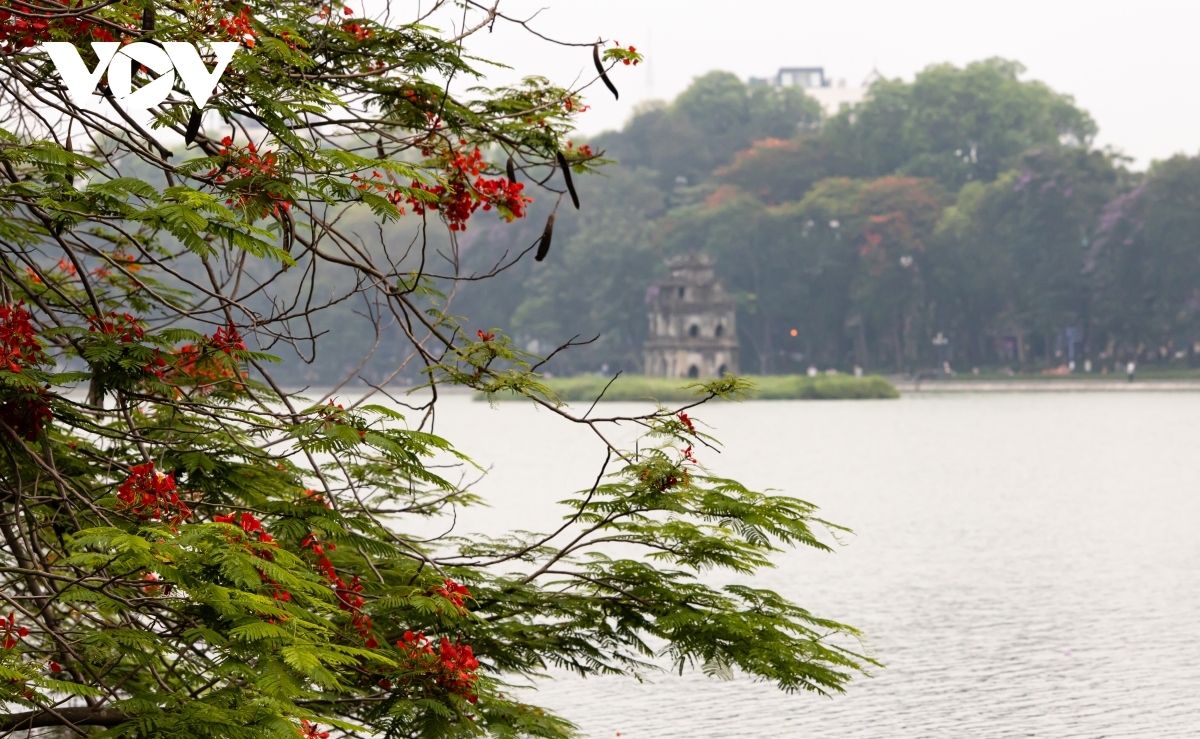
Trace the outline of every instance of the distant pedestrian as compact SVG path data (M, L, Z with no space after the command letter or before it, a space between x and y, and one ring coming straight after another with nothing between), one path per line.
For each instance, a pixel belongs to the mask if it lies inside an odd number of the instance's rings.
M1133 383L1136 369L1136 361L1129 361L1127 364L1126 369L1128 376L1128 381Z

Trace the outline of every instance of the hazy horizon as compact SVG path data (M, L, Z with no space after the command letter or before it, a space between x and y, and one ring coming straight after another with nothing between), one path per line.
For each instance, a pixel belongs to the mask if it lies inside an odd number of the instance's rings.
M648 59L643 66L617 69L614 77L622 94L619 102L601 88L589 90L587 100L593 108L579 119L581 133L591 135L622 127L640 102L672 99L696 77L714 69L729 70L742 78L771 76L782 66L824 66L827 76L857 86L874 68L887 77L909 80L925 66L945 62L959 65L994 56L1017 60L1028 69L1023 79L1037 79L1074 98L1099 124L1098 147L1110 146L1132 157L1138 170L1157 159L1200 152L1200 98L1186 86L1187 73L1200 65L1200 49L1189 36L1200 23L1200 3L1148 2L1135 14L1114 3L988 1L966 4L937 0L903 4L861 0L824 4L776 0L746 0L735 11L715 12L712 0L640 2L616 0L600 5L579 0L560 0L551 4L526 0L507 0L500 9L510 17L532 18L531 28L561 41L588 42L594 32L644 51ZM589 50L515 41L520 31L497 23L494 34L476 36L467 51L484 58L507 59L514 69L490 73L488 84L502 83L526 74L548 74L563 85L593 75Z

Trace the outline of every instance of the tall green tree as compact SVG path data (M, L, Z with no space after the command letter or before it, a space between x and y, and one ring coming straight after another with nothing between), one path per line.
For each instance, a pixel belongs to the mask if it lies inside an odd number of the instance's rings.
M1041 82L1020 80L1024 68L1017 62L994 58L958 67L948 64L934 65L917 74L912 83L882 79L873 84L867 101L832 118L823 130L837 154L839 173L862 177L895 174L933 178L953 192L969 181L990 181L1014 166L1019 156L1034 148L1061 145L1086 148L1092 140L1097 128L1088 114L1077 107L1069 96L1055 92Z
M1096 303L1093 317L1096 333L1093 343L1097 352L1132 357L1147 349L1186 352L1194 363L1196 342L1200 339L1200 236L1200 210L1197 206L1200 183L1200 158L1177 156L1152 166L1142 183L1110 200L1097 220L1084 270L1090 275Z
M598 137L593 146L625 166L643 168L653 172L654 182L668 191L679 182L693 185L707 178L713 170L731 162L737 152L747 149L756 141L769 138L790 139L798 132L815 128L820 122L820 106L797 88L778 89L763 85L748 86L731 73L715 71L699 77L670 104L653 105L636 114L622 131Z
M959 342L973 362L989 357L988 344L1008 340L1013 342L1014 360L1025 365L1035 353L1048 362L1062 359L1061 336L1072 327L1082 332L1090 325L1093 298L1085 266L1091 233L1104 206L1124 188L1125 175L1110 156L1103 153L1054 147L1029 153L1020 160L1019 169L987 185L964 188L943 223L937 252L933 255L938 328L959 332Z

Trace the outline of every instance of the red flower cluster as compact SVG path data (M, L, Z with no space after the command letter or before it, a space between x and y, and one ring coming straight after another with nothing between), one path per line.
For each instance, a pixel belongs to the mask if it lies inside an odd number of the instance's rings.
M570 158L570 154L577 152L578 158L583 159L591 159L596 157L596 155L588 144L581 145L576 151L572 141L568 141L565 154Z
M159 350L156 347L154 359L144 367L145 371L154 375L160 379L164 378L168 369L167 363L161 355Z
M464 598L470 598L471 595L468 589L452 580L448 578L444 580L444 585L436 589L435 593L450 601L457 609L463 609L464 605Z
M691 420L686 412L681 412L677 415L680 422L693 434L697 433L692 420Z
M244 531L249 534L256 534L258 541L269 544L274 543L274 539L263 527L260 520L248 512L244 512L239 515L235 513L231 513L224 515L214 516L214 522L221 523L238 525Z
M0 368L16 373L27 367L45 364L50 360L42 350L42 343L37 340L37 332L30 320L30 313L18 301L17 305L0 305ZM0 419L27 441L35 440L49 421L53 419L46 390L27 391L17 390L16 395L8 397L0 405Z
M315 503L322 505L327 508L332 508L331 504L325 500L323 495L314 490L309 489L303 491L303 497L308 499ZM335 547L330 544L330 551ZM297 500L297 504L298 506L301 502Z
M95 332L110 336L120 343L131 343L142 339L144 335L144 330L135 317L128 313L117 314L116 312L110 312L105 316L92 315L88 317L89 330Z
M364 178L355 173L350 175L350 180L356 183L354 188L360 191L365 191L369 190L373 187L376 191L384 191L388 187L383 183L378 181L383 175L376 170L372 171L371 179ZM397 200L393 197L389 199ZM402 214L404 209L401 209Z
M494 338L494 333L489 332L485 332L481 329L477 331L480 340L486 342L492 341Z
M297 729L302 739L328 739L330 732L326 731L319 731L319 726L316 724L312 724L306 719L302 719L301 723L301 727Z
M0 368L13 372L19 372L28 367L46 363L50 360L43 351L35 329L31 322L31 316L23 307L23 302L15 305L0 305ZM36 440L43 428L54 417L47 402L48 394L45 390L27 391L17 391L0 404L0 419L27 442Z
M165 475L155 470L153 461L131 467L131 475L119 486L117 496L119 508L131 511L142 519L161 520L175 527L193 516L186 503L178 497L173 473Z
M693 455L693 447L694 446L690 445L680 451L684 459L694 464L697 464L697 461Z
M225 327L218 328L209 341L210 345L228 354L234 349L243 351L247 348L236 327L232 323Z
M233 380L237 378L237 371L227 364L205 356L200 346L186 344L174 352L173 370L184 379L207 381L214 385L225 380ZM245 351L247 347L236 327L231 325L218 328L212 337L205 337L203 345L217 349L229 355L233 350Z
M373 36L373 31L361 23L354 21L346 21L341 24L341 29L350 35L354 36L355 40L360 42L368 39ZM344 15L349 16L353 15L353 10L347 6L342 8Z
M23 302L15 305L7 304L0 306L0 368L5 368L13 372L19 372L24 368L32 365L44 363L46 358L36 332L31 322L31 316L23 307Z
M185 344L174 352L174 371L184 378L196 380L207 380L212 384L216 384L223 380L236 379L236 373L233 368L212 360L200 353L200 349L192 344Z
M325 545L320 544L315 534L309 534L301 541L301 549L311 548L314 555L318 557L316 568L329 582L337 587L344 587L344 583L339 578L333 565L326 555L326 551L336 551L336 544L330 542Z
M47 402L48 393L43 389L32 392L23 393L20 398L7 400L0 404L0 419L27 441L36 441L46 423L53 419L53 414Z
M232 513L214 516L214 522L235 525L239 527L247 534L254 534L259 542L272 546L277 546L272 536L264 529L260 520L247 511L240 514ZM287 602L291 600L292 595L260 570L259 575L260 581L272 587L272 597L276 600ZM271 561L274 555L268 550L252 550L253 556ZM267 622L275 624L275 618L270 618Z
M72 38L80 39L89 37L97 41L118 41L108 30L80 17L67 17L51 19L26 17L17 13L33 14L38 13L47 13L46 9L35 10L30 6L21 2L6 3L11 8L0 9L0 55L13 53L18 50L31 47L51 39L51 30L61 30L69 33Z
M372 628L371 618L360 610L365 601L360 594L363 590L359 577L355 574L348 586L338 577L333 582L335 592L340 602L338 607L351 613L351 624L358 634L366 640L364 646L369 649L374 649L378 646L378 642L371 632Z
M631 64L635 66L639 63L639 60L635 58L624 58L622 60L623 64L627 66ZM636 48L632 45L627 48L628 53L632 54L636 53ZM625 51L615 39L614 44L616 45L618 50Z
M365 602L361 594L363 587L357 575L348 584L339 576L325 552L337 550L334 543L320 544L315 534L309 534L301 541L301 548L310 549L317 557L316 568L333 588L338 599L340 610L351 612L351 624L361 637L366 638L365 647L372 650L378 646L378 642L371 632L372 628L371 620L361 609Z
M28 628L23 626L17 627L15 623L15 613L10 613L7 619L0 618L0 622L3 626L3 639L0 643L5 650L9 650L15 647L19 641L30 633Z
M564 110L569 113L574 111L580 113L586 112L590 109L590 105L581 104L571 97L567 97L564 101Z
M524 184L517 182L510 182L507 178L487 179L480 175L484 165L480 151L476 146L471 153L456 152L448 168L450 172L447 185L428 185L413 181L414 188L433 194L438 200L432 203L397 192L390 193L388 199L397 205L402 199L409 203L418 215L423 215L428 209L441 210L452 231L465 230L465 223L475 211L481 207L486 211L494 207L503 210L505 221L524 217L526 206L533 200L523 194Z
M218 27L224 32L227 37L245 44L247 48L254 49L256 41L257 33L252 26L252 18L248 7L244 7L235 15L218 21Z
M436 654L428 638L421 633L415 634L406 630L402 640L395 643L408 659L410 667L423 667L433 674L435 683L450 692L461 696L470 702L475 703L477 699L475 688L478 678L476 671L479 665L470 646L451 643L448 638L443 637Z
M145 585L141 587L142 591L150 595L157 595L162 591L162 587L156 583L160 580L155 572L146 572L142 579L150 584Z
M272 151L265 151L260 154L255 144L251 141L245 148L234 146L231 136L222 138L222 147L219 151L219 156L226 157L227 161L221 167L211 170L206 174L219 184L229 181L240 181L255 177L280 178L277 154ZM280 209L289 210L291 203L281 195L270 192L267 188L240 183L235 189L234 196L226 199L226 204L245 209L259 219L269 214L280 215Z

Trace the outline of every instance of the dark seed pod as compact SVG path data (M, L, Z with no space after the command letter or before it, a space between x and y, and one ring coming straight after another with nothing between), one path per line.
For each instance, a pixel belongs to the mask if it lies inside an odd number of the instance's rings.
M376 148L377 158L380 160L384 160L388 157L386 157L383 145L382 138L378 136L376 144Z
M542 262L547 255L552 241L553 232L553 228L555 220L555 214L551 213L547 220L543 233L539 241L538 248L535 257L535 261Z
M564 180L574 206L577 210L581 207L578 196L574 186L571 171L567 161L563 154L560 150L556 156L559 165L563 173Z
M606 86L613 94L615 99L619 99L619 92L608 76L601 61L600 52L600 46L597 42L593 47L593 60L597 71L600 77Z
M510 183L514 183L517 181L516 177L514 159L510 156L509 156L506 163L506 173Z
M290 254L294 245L295 229L295 222L289 209L280 209L280 215L279 220L281 225L283 250ZM285 262L282 270L286 271L290 265Z
M65 142L65 150L69 152L73 152L73 148L72 139L70 132L68 132ZM68 175L68 182L73 188L74 184L74 175Z
M202 115L199 109L193 109L187 125L184 137L185 145L190 145L195 141L200 129L202 121Z

